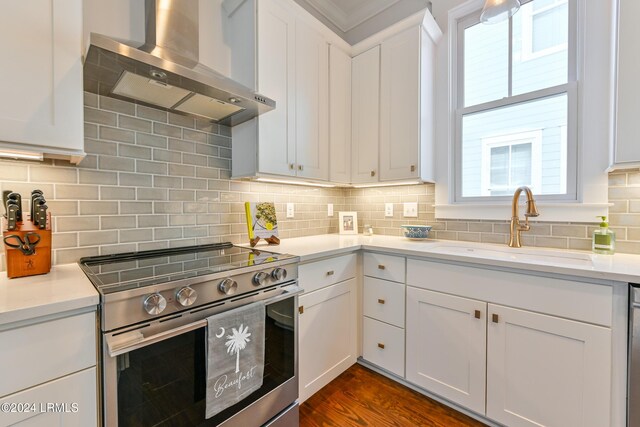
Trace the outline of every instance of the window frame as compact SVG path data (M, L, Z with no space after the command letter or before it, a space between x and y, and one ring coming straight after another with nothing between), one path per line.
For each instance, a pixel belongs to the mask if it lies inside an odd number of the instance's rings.
M579 202L578 190L580 183L578 177L578 88L577 34L578 30L577 7L577 0L569 0L568 69L567 83L512 96L512 80L513 24L510 18L508 26L509 51L508 72L508 86L507 97L500 99L466 107L464 105L464 31L475 25L481 25L480 20L481 10L477 10L461 18L456 21L456 39L455 50L456 64L453 81L456 88L454 101L455 111L455 120L453 152L453 169L452 202L461 204L490 203L508 201L513 196L484 196L462 197L462 120L465 115L489 111L501 108L543 99L567 93L566 175L560 179L566 180L566 190L565 194L542 195L536 194L536 199L540 201Z
M615 0L592 1L588 0L577 0L578 30L576 55L578 59L578 112L578 198L576 202L546 200L537 204L542 214L535 221L549 222L593 223L596 216L608 215L609 203L608 168L615 128L614 116L615 106L615 35L616 9ZM454 200L454 156L456 96L457 75L456 70L457 21L483 7L485 0L468 0L460 4L451 5L445 4L433 9L435 18L443 28L443 40L438 49L436 64L436 104L444 107L436 109L435 148L435 216L436 220L509 220L511 200L486 203L459 203Z

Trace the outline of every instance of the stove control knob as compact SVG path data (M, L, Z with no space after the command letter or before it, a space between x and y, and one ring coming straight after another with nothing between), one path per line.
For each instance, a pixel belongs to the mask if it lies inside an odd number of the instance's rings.
M190 287L187 286L180 289L176 294L176 299L180 305L186 307L190 306L194 304L197 298L197 292Z
M264 272L257 272L253 277L253 284L257 286L261 286L264 285L269 277L269 274L268 274Z
M279 281L284 279L287 277L287 273L286 269L277 267L279 268L275 268L272 272L271 275L273 279Z
M236 293L237 287L238 286L236 281L230 278L226 278L221 282L220 283L218 287L219 291L227 295L232 295Z
M146 312L151 315L156 315L161 313L166 307L167 303L165 298L159 293L148 295L145 299L143 305Z

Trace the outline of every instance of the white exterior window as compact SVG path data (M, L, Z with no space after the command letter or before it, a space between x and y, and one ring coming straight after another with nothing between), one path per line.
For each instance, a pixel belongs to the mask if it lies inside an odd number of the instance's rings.
M522 7L521 26L522 60L533 60L543 56L553 54L568 49L568 35L565 24L568 20L569 7L568 0L536 0Z
M576 61L575 49L576 31L575 13L567 12L576 5L575 0L533 0L522 6L520 11L511 19L495 25L479 24L479 13L474 13L458 21L457 36L458 67L457 72L457 98L455 140L455 202L465 202L508 199L519 185L529 185L538 199L577 201L577 195L577 94ZM545 37L549 25L553 26L552 36ZM525 45L534 50L535 58L526 50ZM498 162L503 162L504 171L499 169Z
M541 152L542 130L486 138L482 139L482 166L481 191L483 196L489 196L512 195L517 188L523 185L529 186L534 193L539 192L541 188L542 165L541 158Z

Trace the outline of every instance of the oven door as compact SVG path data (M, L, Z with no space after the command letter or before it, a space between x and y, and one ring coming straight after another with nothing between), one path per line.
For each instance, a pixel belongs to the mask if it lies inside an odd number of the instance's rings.
M124 331L104 334L103 345L104 423L107 427L152 426L256 426L265 424L298 399L297 356L298 295L302 290L293 284L263 293L195 309L178 317L174 316ZM249 303L261 300L265 302L265 362L262 387L244 399L209 419L205 419L206 389L206 365L207 317Z

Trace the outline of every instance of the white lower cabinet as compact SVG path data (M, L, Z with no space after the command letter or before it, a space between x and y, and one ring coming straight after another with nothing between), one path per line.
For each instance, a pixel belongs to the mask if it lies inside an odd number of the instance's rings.
M92 367L84 370L5 397L0 399L0 403L7 411L3 410L0 419L0 426L39 427L88 427L97 425L96 391L96 368ZM28 404L28 411L24 406Z
M525 426L599 427L610 425L611 355L611 329L536 313L489 304L487 363L487 417L512 427Z
M584 303L586 296L581 300L564 298L563 293L571 286L582 286L584 292L597 296L602 286L554 279L413 260L408 260L406 318L406 380L424 389L503 425L515 427L551 426L602 427L612 425L612 330L606 322L596 325L603 318L593 304L593 314L583 322L536 311L573 313L571 306ZM603 304L610 300L605 291L600 298ZM482 288L491 303L481 300ZM506 307L495 302L514 304L520 308ZM499 287L502 282L511 284L510 289ZM545 296L548 302L541 303Z
M355 363L357 356L357 328L356 279L352 278L336 284L328 286L310 293L306 293L299 298L299 385L299 398L300 404L327 384L349 367Z
M407 287L406 326L407 335L406 356L406 379L411 382L476 412L483 414L485 410L486 352L486 303L479 301L411 287Z
M401 377L404 377L405 332L403 328L396 327L388 324L365 316L363 320L363 358L368 361L388 371Z

